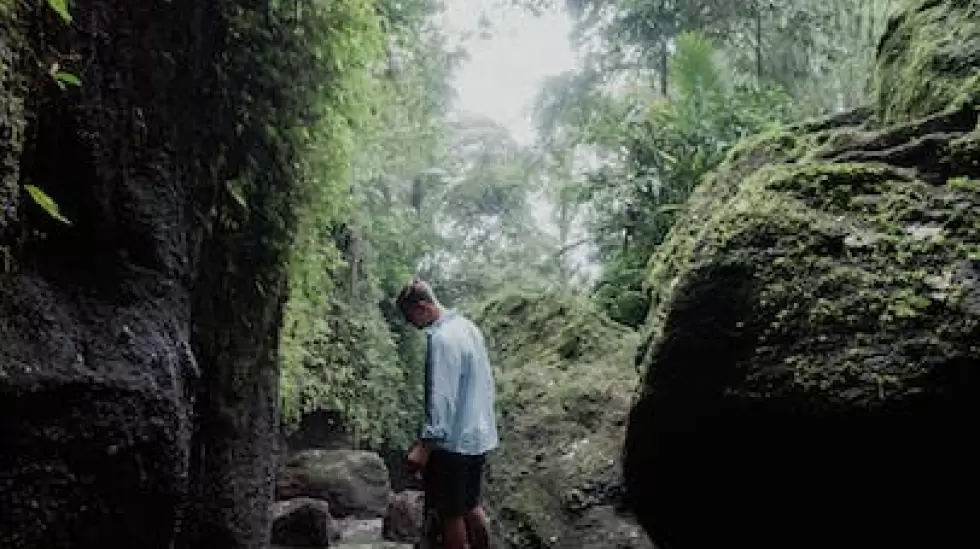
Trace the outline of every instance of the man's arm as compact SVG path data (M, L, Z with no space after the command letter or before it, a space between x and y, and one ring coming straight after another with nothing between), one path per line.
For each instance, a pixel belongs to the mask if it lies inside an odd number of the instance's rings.
M455 416L455 410L460 378L460 349L437 334L432 336L429 345L429 358L427 362L426 389L428 397L425 421L420 438L430 449L436 442L446 439Z

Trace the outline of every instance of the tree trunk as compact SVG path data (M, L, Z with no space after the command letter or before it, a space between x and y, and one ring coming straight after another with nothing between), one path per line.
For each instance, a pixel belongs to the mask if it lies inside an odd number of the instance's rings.
M70 3L74 20L66 25L44 1L0 3L0 255L4 259L0 287L0 545L5 548L203 547L262 547L268 544L268 507L272 496L278 380L277 347L285 285L284 260L294 223L290 201L294 190L292 143L267 128L293 128L299 107L282 96L281 83L296 79L300 63L278 53L300 47L282 36L262 1L88 0ZM23 190L30 183L53 197L70 226L47 215ZM81 80L61 91L48 71L54 63ZM232 194L229 180L242 187Z

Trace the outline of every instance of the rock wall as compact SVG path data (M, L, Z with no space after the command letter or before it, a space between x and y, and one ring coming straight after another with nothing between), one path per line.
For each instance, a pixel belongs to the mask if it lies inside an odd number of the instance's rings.
M293 221L287 197L295 195L293 142L268 130L294 127L300 109L282 81L295 82L297 68L311 65L286 53L303 50L292 33L280 33L268 2L244 0L205 2L174 0L68 2L73 19L65 23L45 1L17 0L0 2L0 259L0 543L4 548L260 548L269 544L269 506L273 492L278 369L276 355L284 279L283 264ZM38 185L56 201L70 225L51 218L26 195L25 184ZM80 85L57 86L54 65L80 79ZM243 184L240 197L228 191L229 180Z
M742 143L693 195L684 218L652 261L649 337L639 361L645 372L643 393L630 415L624 464L630 504L660 549L738 546L761 548L949 546L972 530L972 519L961 501L977 492L979 452L969 437L980 407L980 129L978 123L980 56L980 4L974 1L917 0L891 22L879 48L878 105L762 135Z

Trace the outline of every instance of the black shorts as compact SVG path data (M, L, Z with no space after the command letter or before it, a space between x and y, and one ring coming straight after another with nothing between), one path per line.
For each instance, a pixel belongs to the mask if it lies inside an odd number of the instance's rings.
M485 456L481 455L470 456L453 453L439 449L434 449L428 459L423 476L424 482L426 506L435 510L442 518L451 518L461 516L479 505Z

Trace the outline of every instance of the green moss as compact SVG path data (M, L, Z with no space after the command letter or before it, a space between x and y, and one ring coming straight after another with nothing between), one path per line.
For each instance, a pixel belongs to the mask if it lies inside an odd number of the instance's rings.
M977 324L961 301L964 280L955 281L963 263L980 245L980 186L970 178L956 178L943 187L911 179L907 171L875 163L838 163L803 159L794 152L753 169L747 159L774 150L772 135L746 143L711 178L715 185L726 184L728 192L709 188L694 195L693 215L679 223L654 259L650 277L654 309L649 322L654 344L663 337L676 299L682 294L689 304L695 273L710 266L737 265L744 267L753 292L740 321L756 337L747 359L746 377L732 392L746 398L788 397L808 406L827 407L850 401L873 405L911 394L929 372L915 356L950 354L949 347L963 346L977 337ZM781 145L827 143L827 137L775 137ZM963 161L977 160L976 152L963 146ZM647 354L647 367L654 365L656 353ZM958 142L975 143L963 137Z
M879 114L885 123L900 123L980 100L980 20L977 16L975 2L918 0L902 14L882 40L876 78Z
M974 130L974 131L959 138L952 141L949 146L948 154L950 161L956 169L958 173L969 173L980 177L980 130Z
M949 180L948 184L951 188L968 192L980 193L980 181L971 179L964 177L957 177Z
M768 163L785 161L793 157L799 149L799 136L788 129L779 129L759 134L745 139L731 149L726 160L727 165L735 169L750 169Z
M609 320L589 301L555 293L533 295L503 295L473 310L472 318L487 336L496 378L501 445L488 469L487 499L492 515L501 519L501 534L506 547L538 547L561 546L565 535L572 531L577 509L590 505L593 497L590 487L616 482L623 426L639 378L632 363L638 340L635 333Z
M473 312L483 327L494 339L494 344L501 353L509 357L520 357L522 361L566 367L583 357L591 357L618 352L620 341L629 331L610 320L590 303L557 294L543 294L534 296L529 295L505 295L489 301Z

